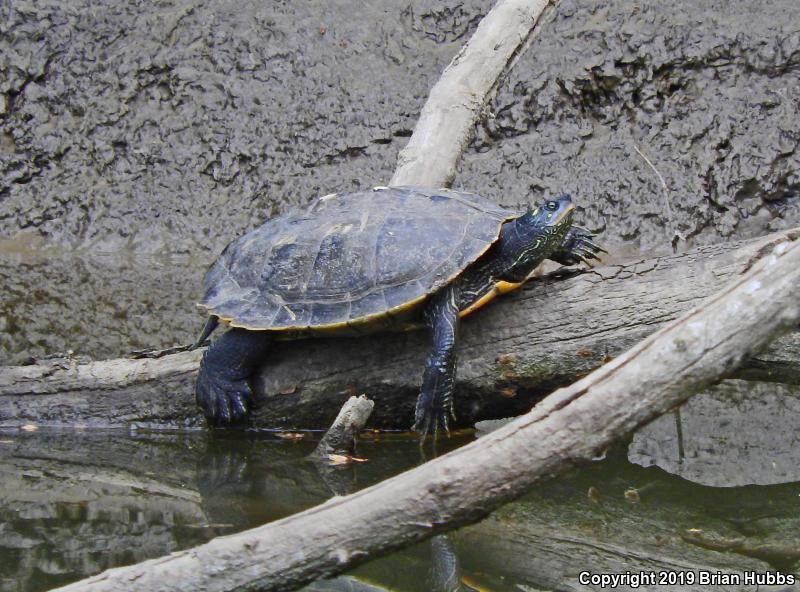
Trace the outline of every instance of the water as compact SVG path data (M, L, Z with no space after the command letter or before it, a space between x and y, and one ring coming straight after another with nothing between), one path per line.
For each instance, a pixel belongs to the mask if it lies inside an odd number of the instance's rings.
M0 285L4 286L0 306L0 365L24 364L31 359L72 350L75 355L98 359L122 357L137 349L162 348L193 342L206 319L194 306L202 291L202 279L209 261L174 256L162 256L123 251L112 253L71 253L20 240L0 242Z
M111 567L134 563L272 521L320 503L333 495L345 495L423 462L415 439L400 435L381 435L363 439L359 453L370 461L326 470L304 458L314 449L314 437L292 442L270 433L245 432L211 436L202 432L133 434L117 431L40 430L0 433L0 592L34 592L71 582ZM628 461L625 446L610 451L603 460L592 462L536 487L529 494L478 524L361 566L345 577L315 585L317 590L376 590L428 591L437 582L452 582L460 590L580 590L579 571L672 570L685 567L731 572L744 569L796 571L800 553L800 481L762 486L710 487L677 477L655 467L644 468ZM444 441L440 454L473 439L469 433ZM714 586L682 588L711 590Z

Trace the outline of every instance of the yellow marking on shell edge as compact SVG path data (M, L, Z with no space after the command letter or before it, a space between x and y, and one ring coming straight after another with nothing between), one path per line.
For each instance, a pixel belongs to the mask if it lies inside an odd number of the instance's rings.
M459 579L468 589L473 590L477 592L491 592L491 589L479 583L479 582L468 575L462 575Z
M310 331L314 333L326 333L353 327L359 327L370 324L383 318L407 311L426 300L429 295L425 294L417 298L382 312L360 317L354 320L323 325L271 327L270 328L249 326L245 324L237 323L234 318L221 316L211 308L198 302L197 307L210 315L217 316L221 323L234 328L241 328L253 331L272 331L279 332L302 331Z
M515 283L503 281L498 281L490 291L475 302L465 309L459 312L459 317L462 318L474 312L491 301L499 295L505 294L518 288L522 285L523 282Z

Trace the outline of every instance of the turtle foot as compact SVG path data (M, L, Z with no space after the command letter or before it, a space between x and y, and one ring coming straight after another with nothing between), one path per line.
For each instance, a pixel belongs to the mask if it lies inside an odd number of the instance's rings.
M223 426L239 422L247 416L253 395L248 380L244 378L228 376L229 373L223 370L216 370L204 359L199 372L196 387L196 401L211 426Z
M593 242L594 235L586 229L574 225L567 233L559 247L549 258L564 265L576 265L582 262L588 265L593 265L593 260L600 260L600 253L608 253L605 249Z
M449 436L449 419L450 415L444 411L434 412L426 413L415 422L412 428L419 436L421 442L425 440L426 436L431 435L436 439L438 436L440 429Z
M449 424L451 419L455 420L455 415L452 395L438 398L432 395L427 397L423 391L418 398L415 415L415 422L412 428L419 436L422 441L429 434L437 437L440 429L449 435ZM441 405L434 405L437 400L443 401Z

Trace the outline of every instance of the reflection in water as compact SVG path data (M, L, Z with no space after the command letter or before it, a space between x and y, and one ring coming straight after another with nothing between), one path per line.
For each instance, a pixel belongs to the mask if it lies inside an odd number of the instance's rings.
M777 484L800 480L800 433L797 429L800 418L800 387L769 383L748 383L746 388L739 388L740 381L725 381L707 392L694 396L680 410L680 424L672 414L662 416L637 432L630 446L629 460L643 466L656 465L669 472L698 483L719 487Z
M0 242L0 282L3 286L3 297L0 301L0 365L24 363L27 359L72 350L76 354L98 359L119 357L135 349L158 348L192 342L205 319L196 310L194 305L206 264L186 259L124 254L83 256L54 252L27 250L4 251Z
M454 541L454 535L448 533L432 537L429 542L430 550L430 565L426 582L426 589L432 592L468 592L475 589L462 582L462 572ZM439 456L439 438L433 438L430 458L425 447L420 447L421 459L420 465Z
M198 526L205 522L200 496L190 485L192 475L181 470L190 454L182 437L158 438L145 442L115 434L91 435L55 432L50 434L20 435L0 434L0 590L42 590L112 566L130 563L203 542L208 537Z
M0 432L0 592L44 590L119 565L128 564L203 543L213 537L250 528L318 504L333 495L331 488L357 490L419 464L419 449L414 439L385 435L361 442L360 453L370 461L337 468L336 479L305 457L314 449L314 441L287 442L268 434L138 434L42 430L36 433ZM434 590L520 590L519 586L578 590L576 566L595 571L676 567L689 563L716 569L790 569L800 558L798 484L719 489L694 484L655 469L629 464L621 453L611 453L604 462L593 463L547 483L478 524L363 565L348 576L315 584L308 589L320 591ZM466 438L440 441L441 452L465 442Z
M462 582L462 575L458 556L452 535L437 535L430 540L431 556L431 565L428 580L428 589L432 592L466 592L474 589Z

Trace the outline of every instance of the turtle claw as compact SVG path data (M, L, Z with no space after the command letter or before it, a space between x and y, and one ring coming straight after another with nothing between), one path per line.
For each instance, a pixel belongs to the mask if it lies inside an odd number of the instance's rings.
M608 253L606 250L592 241L595 235L581 227L573 226L567 233L559 247L549 258L564 265L576 265L582 262L590 266L594 265L592 260L600 261L600 253Z
M230 330L212 344L203 356L196 384L196 400L211 426L221 426L241 422L246 416L253 405L254 397L250 381L271 342L271 337L258 332L235 328Z
M248 414L250 403L252 399L252 391L247 379L227 376L225 371L215 371L212 367L210 370L204 359L198 376L196 388L196 400L198 405L202 410L211 426L222 426L236 423L240 421Z
M597 252L601 250L605 251L593 243L587 241L587 242L574 249L570 254L580 262L582 262L591 267L594 267L595 262L600 261L600 257L598 256ZM585 246L586 244L590 245L592 248Z
M450 436L450 431L449 427L451 418L454 422L456 418L453 404L452 397L447 398L441 407L430 407L426 409L419 404L423 401L421 396L417 406L415 423L412 428L419 436L421 446L428 435L432 435L435 441L441 428L448 437Z

